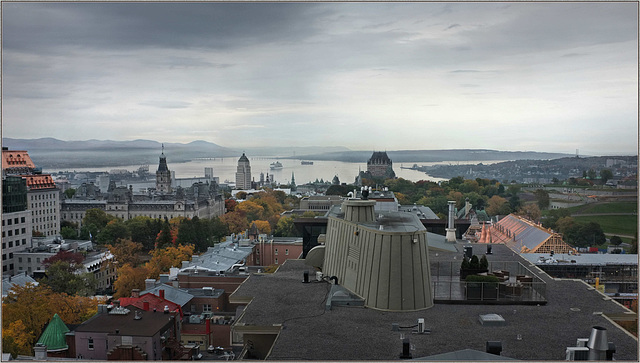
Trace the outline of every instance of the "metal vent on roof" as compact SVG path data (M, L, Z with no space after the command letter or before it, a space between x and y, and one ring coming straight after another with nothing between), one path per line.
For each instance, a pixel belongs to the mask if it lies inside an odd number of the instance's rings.
M505 320L501 315L495 314L483 314L485 315L480 315L479 318L480 323L484 326L502 326L506 325L506 321Z

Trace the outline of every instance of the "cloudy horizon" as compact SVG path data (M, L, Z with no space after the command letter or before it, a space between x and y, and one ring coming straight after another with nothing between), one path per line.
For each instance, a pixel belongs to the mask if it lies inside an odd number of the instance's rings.
M109 139L114 140L148 139L163 142L208 141L226 147L261 146L343 146L355 150L406 150L467 148L572 153L595 155L638 154L638 3L584 3L2 3L3 137L20 138L52 137L63 140Z

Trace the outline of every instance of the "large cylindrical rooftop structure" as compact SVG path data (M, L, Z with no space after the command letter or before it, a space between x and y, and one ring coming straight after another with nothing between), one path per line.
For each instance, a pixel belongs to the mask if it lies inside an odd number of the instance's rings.
M426 229L414 214L402 212L384 212L378 215L374 212L375 201L348 200L342 204L343 215L329 217L325 247L325 257L323 271L325 275L336 276L341 285L363 298L367 307L385 310L398 311L420 310L433 306Z

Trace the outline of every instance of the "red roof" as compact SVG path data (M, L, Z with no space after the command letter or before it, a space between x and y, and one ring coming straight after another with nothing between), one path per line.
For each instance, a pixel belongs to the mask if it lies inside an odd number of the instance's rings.
M174 303L170 301L160 297L152 293L147 293L137 298L132 297L126 298L119 298L120 306L125 307L131 305L144 310L151 311L155 308L157 312L163 312L166 306L168 307L170 312L177 311L180 313L180 317L183 317L183 313L181 309L180 305ZM149 304L147 306L145 302Z
M54 182L52 177L48 174L39 174L37 175L22 175L22 177L26 179L26 183L28 188L32 190L47 189L56 188L55 182Z
M3 170L11 168L35 168L35 165L26 151L10 150L2 150L2 166Z

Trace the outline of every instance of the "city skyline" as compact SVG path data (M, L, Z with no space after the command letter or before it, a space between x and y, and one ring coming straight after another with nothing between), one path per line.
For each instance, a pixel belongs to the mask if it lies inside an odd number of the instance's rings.
M637 154L638 128L638 3L131 3L3 3L3 137L20 138L54 137L63 140L111 139L116 140L148 139L163 142L208 141L226 147L282 145L284 139L291 146L343 146L356 150L404 150L470 148L571 153L598 155Z

